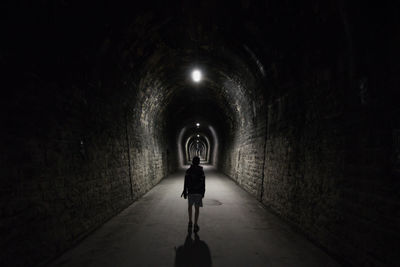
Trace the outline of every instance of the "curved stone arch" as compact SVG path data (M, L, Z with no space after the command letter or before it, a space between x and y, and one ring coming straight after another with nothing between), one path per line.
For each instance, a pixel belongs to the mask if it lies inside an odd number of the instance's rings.
M191 134L187 139L185 143L184 150L185 148L185 163L190 164L192 157L193 154L196 154L196 152L192 151L196 148L193 148L194 143L198 143L196 142L199 141L200 145L203 149L202 153L198 153L201 154L196 156L200 156L201 162L204 163L209 164L211 161L211 143L208 137L204 134L198 134L201 136L197 138L196 134Z
M202 162L207 161L208 161L208 156L207 152L208 148L207 144L204 142L199 140L195 140L193 137L189 142L189 144L187 148L189 157L189 161L190 161L196 156L198 156Z

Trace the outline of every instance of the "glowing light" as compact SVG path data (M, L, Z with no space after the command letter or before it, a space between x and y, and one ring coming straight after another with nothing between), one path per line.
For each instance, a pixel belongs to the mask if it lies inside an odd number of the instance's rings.
M199 127L200 125L200 123L196 123L196 126Z
M193 73L191 75L194 82L200 82L200 81L202 77L202 73L198 70L197 69L191 72Z
M197 137L200 137L199 133L198 135L197 133Z

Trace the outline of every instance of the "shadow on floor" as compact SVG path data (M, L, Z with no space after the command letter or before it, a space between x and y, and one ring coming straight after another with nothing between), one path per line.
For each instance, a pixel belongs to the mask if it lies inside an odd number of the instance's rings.
M175 267L212 267L211 255L210 250L208 246L205 242L201 240L198 234L194 234L194 239L192 238L192 234L189 232L185 240L184 244L175 249L176 253L175 258Z

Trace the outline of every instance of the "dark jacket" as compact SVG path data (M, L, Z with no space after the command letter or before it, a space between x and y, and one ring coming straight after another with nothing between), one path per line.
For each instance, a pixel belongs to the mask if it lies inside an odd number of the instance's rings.
M184 184L184 191L183 189L184 194L201 194L204 198L205 188L205 177L203 169L203 167L196 165L191 165L189 169L186 172Z

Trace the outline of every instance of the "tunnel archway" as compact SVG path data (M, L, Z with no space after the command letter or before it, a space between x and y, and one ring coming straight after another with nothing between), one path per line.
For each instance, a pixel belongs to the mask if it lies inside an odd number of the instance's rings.
M343 1L310 1L299 3L288 1L234 1L227 6L221 1L183 1L178 4L162 1L115 5L110 2L40 1L26 5L7 1L6 31L0 59L4 72L5 93L0 105L4 128L2 142L4 175L1 204L7 243L3 252L23 265L45 262L66 249L142 196L167 176L186 164L191 157L185 143L199 130L208 138L203 143L207 152L204 158L259 201L293 224L313 240L347 263L376 265L394 262L393 244L400 231L391 213L399 202L396 190L399 171L398 129L399 67L394 59L399 57L398 10L385 2L379 9L372 4ZM190 75L194 68L202 69L203 79L195 84ZM27 227L41 231L28 232ZM200 129L192 125L200 121Z
M208 147L206 143L202 140L194 140L194 138L190 138L187 143L187 147L188 161L190 162L195 156L199 157L201 161L206 162L208 157Z
M190 136L187 140L185 144L186 158L186 162L189 163L191 162L194 156L198 156L200 158L200 162L205 164L209 164L210 162L211 154L210 156L210 151L212 150L210 142L207 136L206 136L202 134L196 134L191 136Z

